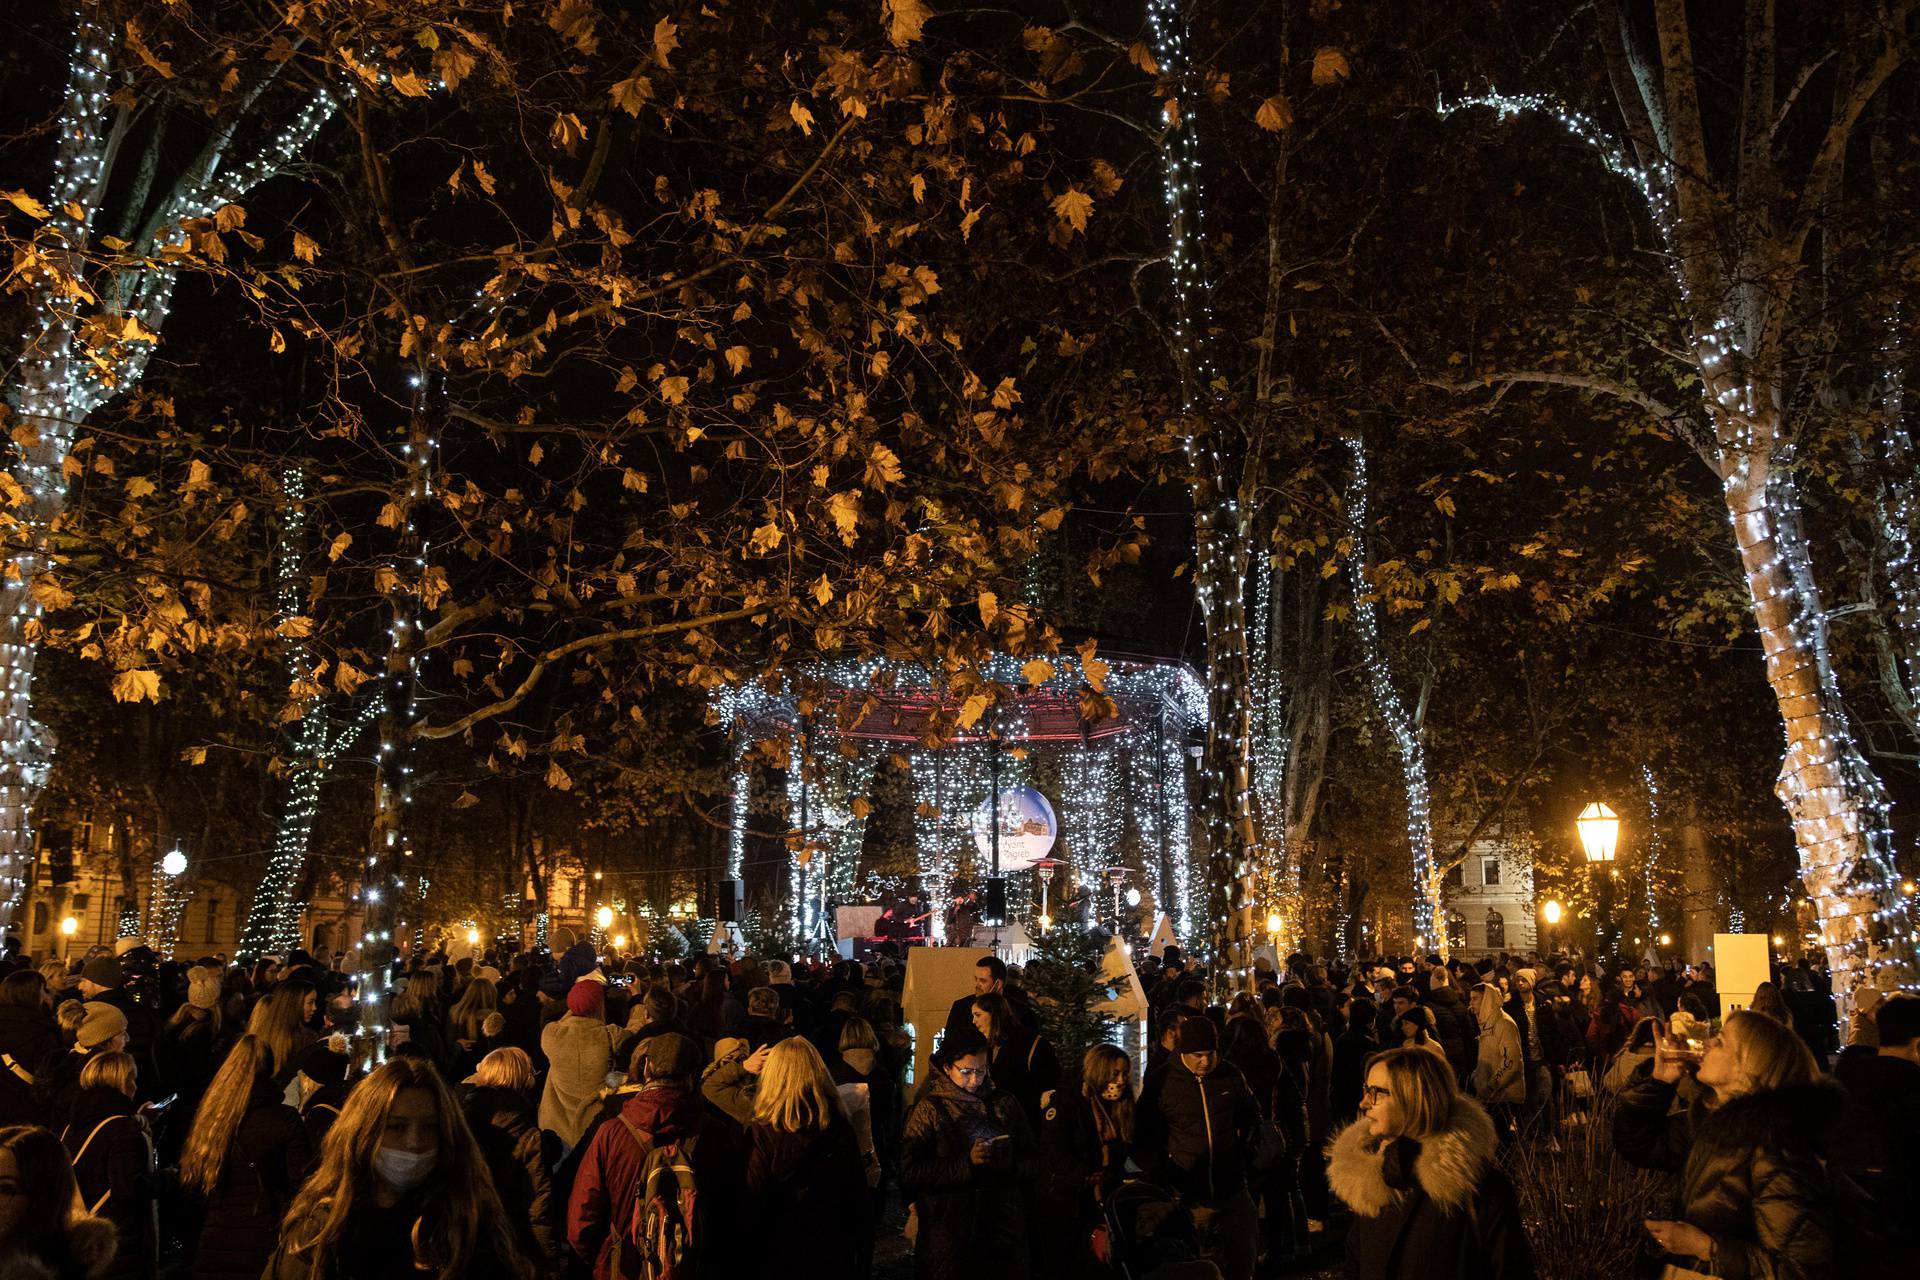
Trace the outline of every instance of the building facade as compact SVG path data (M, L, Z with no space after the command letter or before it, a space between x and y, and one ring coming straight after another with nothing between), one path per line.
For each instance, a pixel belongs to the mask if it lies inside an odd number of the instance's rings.
M1442 881L1450 954L1467 960L1535 950L1539 930L1533 890L1533 869L1524 847L1495 833L1476 841L1462 862L1451 869Z

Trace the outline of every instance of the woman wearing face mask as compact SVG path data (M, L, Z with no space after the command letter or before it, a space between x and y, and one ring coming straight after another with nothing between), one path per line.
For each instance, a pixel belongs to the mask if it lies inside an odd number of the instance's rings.
M65 1147L49 1131L39 1127L17 1126L0 1129L0 1275L19 1280L97 1280L111 1263L115 1249L115 1230L108 1221L85 1212Z
M1028 1273L1028 1225L1022 1178L1032 1162L1035 1139L1017 1100L991 1084L987 1040L970 1026L949 1031L933 1057L929 1083L907 1116L902 1144L901 1181L916 1218L915 1280L970 1280L986 1274L1001 1280L1024 1280Z
M1091 1228L1098 1219L1103 1198L1120 1181L1134 1133L1134 1089L1130 1058L1116 1046L1101 1044L1090 1048L1083 1058L1078 1089L1055 1091L1048 1102L1039 1138L1041 1185L1036 1235L1040 1262L1047 1275L1075 1275Z
M358 1083L327 1137L319 1164L288 1210L265 1280L525 1280L532 1272L514 1242L485 1161L455 1099L431 1064L414 1056L391 1059Z
M1841 1117L1843 1098L1836 1086L1821 1080L1811 1052L1790 1028L1762 1014L1744 1011L1728 1016L1719 1034L1708 1040L1696 1066L1683 1044L1661 1034L1651 1074L1622 1088L1613 1124L1613 1143L1623 1157L1640 1166L1681 1174L1678 1218L1647 1221L1647 1230L1661 1248L1690 1268L1721 1276L1824 1277L1833 1273L1835 1193L1824 1164L1827 1137ZM1703 1092L1689 1108L1674 1110L1676 1088L1690 1068Z
M1498 1143L1493 1123L1479 1104L1458 1091L1454 1072L1443 1056L1405 1045L1376 1055L1368 1065L1361 1116L1336 1137L1329 1151L1328 1181L1332 1190L1356 1215L1347 1240L1348 1276L1356 1280L1424 1280L1428 1277L1472 1276L1479 1280L1531 1280L1534 1272L1516 1193L1497 1163Z
M255 1035L240 1036L199 1104L182 1153L180 1175L183 1190L196 1197L205 1209L191 1274L194 1280L257 1280L277 1241L279 1218L311 1164L311 1151L299 1113L283 1102L283 1087L273 1080L274 1058L267 1044Z

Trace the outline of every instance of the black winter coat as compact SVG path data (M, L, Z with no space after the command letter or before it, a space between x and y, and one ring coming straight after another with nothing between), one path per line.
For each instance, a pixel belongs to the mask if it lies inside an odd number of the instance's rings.
M415 1264L413 1232L420 1218L422 1199L415 1197L385 1208L372 1204L356 1209L336 1252L325 1269L318 1269L292 1251L292 1240L312 1232L290 1233L268 1262L266 1269L248 1280L426 1280L435 1273L420 1271ZM462 1280L519 1280L515 1261L484 1251L476 1253L462 1274Z
M1380 1049L1371 1027L1354 1026L1335 1040L1331 1073L1331 1105L1334 1122L1343 1125L1357 1115L1363 1093L1367 1060Z
M1456 1074L1457 1080L1463 1083L1470 1077L1477 1062L1478 1022L1459 992L1451 986L1433 988L1423 997L1423 1003L1433 1015L1436 1026L1435 1034Z
M83 1201L91 1212L112 1222L117 1232L113 1261L103 1274L104 1280L142 1280L157 1274L158 1256L153 1147L145 1122L137 1116L134 1101L114 1088L98 1085L78 1090L62 1140L74 1164L75 1176Z
M257 1081L229 1149L218 1183L207 1201L199 1245L191 1270L192 1280L258 1280L279 1240L281 1218L312 1163L305 1129L298 1113L281 1101L282 1090L269 1079Z
M1514 1188L1496 1162L1498 1143L1493 1123L1477 1102L1460 1095L1446 1129L1422 1140L1400 1139L1382 1144L1370 1135L1370 1121L1363 1118L1346 1127L1331 1144L1327 1174L1330 1188L1356 1215L1347 1237L1349 1280L1531 1280L1535 1273Z
M1830 1164L1841 1190L1843 1251L1853 1263L1842 1274L1879 1275L1920 1275L1920 1216L1913 1211L1920 1203L1920 1065L1899 1058L1877 1055L1870 1049L1863 1055L1842 1054L1833 1074L1849 1095L1845 1115L1834 1135Z
M1031 1130L1037 1130L1040 1122L1042 1096L1058 1087L1060 1073L1059 1065L1051 1045L1043 1038L1024 1028L1009 1028L1006 1038L993 1052L991 1063L992 1080L995 1087L1013 1095L1025 1113Z
M89 1001L112 1005L126 1017L128 1041L125 1051L134 1057L138 1073L137 1097L139 1101L152 1101L162 1097L154 1055L154 1050L162 1022L152 1005L136 1000L128 986L101 992Z
M1200 1205L1215 1205L1245 1190L1261 1117L1260 1107L1238 1069L1223 1062L1202 1078L1190 1071L1180 1057L1174 1057L1164 1072L1148 1081L1138 1102L1134 1151L1134 1161L1154 1179Z
M872 1054L860 1058L865 1070L838 1052L829 1058L830 1073L836 1086L864 1084L868 1089L874 1144L884 1175L897 1177L902 1119L899 1084L880 1054L873 1051L849 1050L850 1054Z
M837 1111L825 1131L795 1135L758 1122L747 1126L746 1211L754 1229L741 1237L744 1268L732 1268L737 1275L790 1277L794 1280L848 1280L863 1256L871 1222L864 1163L853 1128Z
M512 1090L490 1087L473 1088L462 1109L488 1166L509 1224L524 1255L551 1262L559 1256L558 1238L553 1225L550 1170L559 1153L557 1139L539 1129L532 1098Z
M1681 1174L1679 1217L1713 1238L1713 1274L1768 1280L1817 1280L1834 1274L1835 1195L1823 1162L1828 1134L1839 1120L1844 1100L1840 1089L1826 1082L1737 1097L1710 1111L1701 1104L1672 1114L1675 1086L1649 1077L1635 1080L1620 1092L1613 1125L1614 1146L1624 1158L1638 1166Z
M40 1007L0 1006L0 1087L0 1125L44 1123L52 1094L52 1072L64 1047L51 1011Z
M1012 1095L990 1087L975 1095L959 1088L943 1069L935 1068L931 1080L908 1114L901 1149L901 1181L905 1194L913 1202L918 1232L915 1245L915 1280L977 1280L984 1275L1000 1280L1025 1280L1029 1273L1026 1194L1033 1177L1035 1138L1024 1113ZM1011 1157L1002 1163L974 1166L969 1158L973 1142L1004 1136L1011 1139Z

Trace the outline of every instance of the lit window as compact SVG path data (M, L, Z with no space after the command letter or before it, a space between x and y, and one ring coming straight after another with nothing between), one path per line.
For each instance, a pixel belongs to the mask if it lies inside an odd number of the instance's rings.
M1486 858L1482 860L1483 875L1482 884L1490 886L1497 886L1501 884L1501 861L1497 858Z
M1486 947L1490 950L1497 950L1506 947L1504 917L1497 911L1489 910L1486 919Z

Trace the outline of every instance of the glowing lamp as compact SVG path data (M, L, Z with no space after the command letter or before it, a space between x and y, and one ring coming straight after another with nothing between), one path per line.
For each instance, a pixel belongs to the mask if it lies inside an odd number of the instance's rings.
M613 945L617 951L626 948L628 940L627 935L623 934L616 934L613 939Z
M480 941L480 931L476 928L469 928L466 932L466 941L471 946L477 946Z
M605 929L613 923L614 914L610 906L602 906L597 910L595 918L599 927Z
M1659 935L1659 944L1664 947L1668 947L1672 945L1672 936L1668 933L1663 933Z
M62 934L70 938L76 934L80 923L75 916L69 915L60 920L60 930Z
M161 863L162 871L169 877L177 877L186 871L188 863L186 855L180 849L175 849L168 852L163 858Z
M1563 906L1556 900L1550 900L1543 905L1543 917L1548 925L1557 925L1563 917Z
M1280 932L1283 924L1282 918L1276 911L1268 915L1266 923L1268 934L1276 935Z
M1587 861L1596 864L1614 862L1619 836L1620 820L1617 814L1605 803L1591 802L1583 809L1575 821Z

